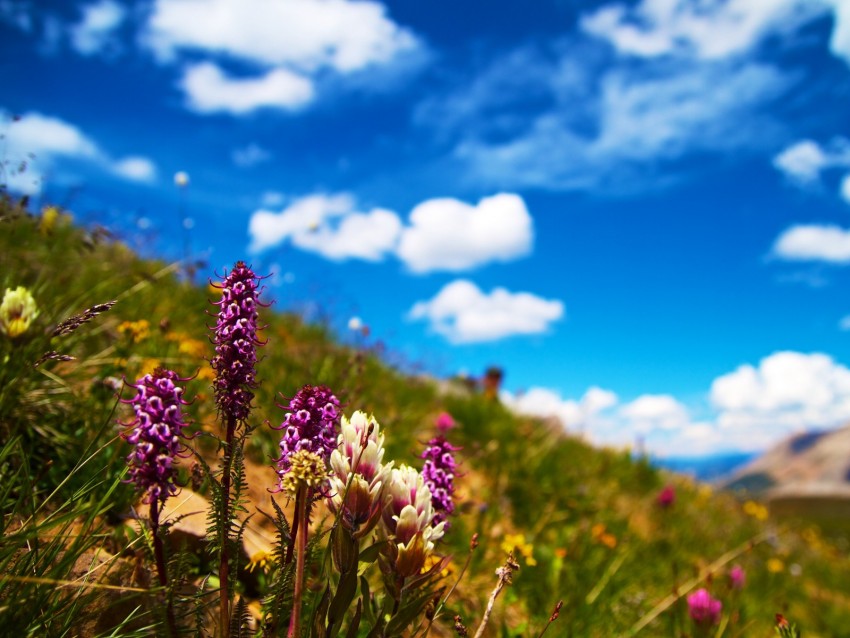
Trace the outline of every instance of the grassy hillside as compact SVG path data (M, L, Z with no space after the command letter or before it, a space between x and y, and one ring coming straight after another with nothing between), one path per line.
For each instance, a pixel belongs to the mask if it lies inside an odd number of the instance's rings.
M374 414L386 435L386 459L421 467L420 453L442 411L452 415L458 426L447 435L459 448L458 509L437 553L452 557L439 584L445 594L461 573L474 532L480 535L468 568L431 629L432 636L455 635L453 617L459 615L474 634L508 550L514 549L521 567L496 602L485 636L539 636L559 599L564 604L546 636L771 636L778 611L802 626L806 636L846 636L850 620L847 547L828 543L815 526L785 527L770 521L763 507L659 471L623 452L593 449L552 424L516 416L496 401L459 384L403 375L382 362L380 344L363 339L359 348L340 345L326 328L271 309L261 309L262 337L252 432L245 445L249 496L267 508L275 474L269 468L278 454L280 408L303 384L325 384L336 392L347 415L358 409ZM16 635L165 635L153 570L151 539L137 525L138 499L125 479L128 445L118 435L117 418L128 419L128 407L115 399L124 378L131 382L162 364L194 379L186 384L193 430L221 435L211 388L209 327L217 291L184 282L173 265L143 260L101 229L80 229L61 213L34 214L6 200L0 208L0 292L24 285L32 294L40 312L26 332L15 338L0 334L0 498L3 514L0 547L0 626ZM180 619L188 635L213 632L205 607L214 608L215 569L203 546L170 549L182 579ZM273 564L240 573L237 589L251 610L270 605L275 569ZM720 624L702 628L688 617L687 595L703 587L724 604ZM117 303L65 335L53 336L56 326L69 317L114 299ZM204 434L189 443L214 469L221 455L215 440ZM308 570L308 597L313 609L321 604L321 572ZM747 573L743 588L732 588L727 574L737 564ZM675 502L664 508L656 499L666 485L674 486ZM251 522L273 535L274 525L257 512ZM426 623L418 619L402 635L423 635ZM209 480L195 480L197 492L210 496ZM192 482L190 457L182 470L188 490ZM36 368L32 364L51 350L58 354ZM331 524L320 510L314 522Z

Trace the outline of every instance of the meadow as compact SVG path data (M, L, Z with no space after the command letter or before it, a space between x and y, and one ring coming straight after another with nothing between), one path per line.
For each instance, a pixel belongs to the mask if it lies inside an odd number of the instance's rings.
M793 629L776 625L779 613L808 637L850 636L847 538L825 537L815 524L777 522L763 505L657 469L626 450L596 449L555 423L516 415L480 387L463 379L437 379L388 366L384 346L363 331L354 340L276 309L259 273L240 263L223 273L198 272L195 283L183 276L181 264L142 259L108 229L76 226L70 214L55 207L33 212L25 203L5 197L0 205L0 289L10 301L0 308L0 526L0 633L19 636L542 636L794 636ZM169 423L161 444L151 441L150 419ZM240 310L227 314L234 297Z

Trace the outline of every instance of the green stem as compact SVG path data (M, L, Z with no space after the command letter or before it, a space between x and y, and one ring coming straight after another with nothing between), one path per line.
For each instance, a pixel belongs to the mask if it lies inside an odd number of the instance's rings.
M163 544L159 532L159 504L158 499L154 499L151 503L150 508L150 517L153 540L155 560L158 574L159 582L165 591L167 602L166 609L166 613L169 635L174 638L178 635L176 621L174 614L172 597L167 591L167 575Z

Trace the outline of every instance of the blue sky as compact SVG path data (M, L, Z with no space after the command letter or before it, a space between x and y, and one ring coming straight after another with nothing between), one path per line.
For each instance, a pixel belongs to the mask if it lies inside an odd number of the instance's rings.
M107 224L145 253L179 257L182 251L181 204L191 221L191 252L219 270L243 257L263 272L274 272L269 293L281 307L330 315L342 335L355 315L400 359L442 375L500 365L506 370L504 400L520 411L561 416L567 427L603 444L628 445L641 438L654 453L674 455L760 449L794 431L840 426L850 416L850 145L850 3L840 0L685 0L498 2L299 0L155 0L145 3L0 1L0 111L3 115L5 180L12 191L68 206L81 221ZM182 190L173 180L179 170L190 176Z

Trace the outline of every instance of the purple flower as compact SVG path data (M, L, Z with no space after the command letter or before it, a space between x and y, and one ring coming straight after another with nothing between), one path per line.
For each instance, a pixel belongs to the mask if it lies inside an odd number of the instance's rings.
M728 576L730 587L733 589L739 590L743 589L746 579L746 573L740 565L735 565L728 571Z
M435 524L445 521L455 508L453 497L455 489L454 484L454 478L457 465L453 453L461 448L453 447L442 435L430 440L421 456L425 461L422 472L423 478L431 493L432 505L435 512L434 520Z
M144 503L151 503L157 500L163 502L178 490L173 480L176 474L175 459L184 449L181 440L184 423L180 408L187 403L183 398L183 388L176 384L185 380L172 371L159 368L152 374L144 375L134 386L138 392L135 397L124 402L133 405L135 417L130 423L122 424L132 428L121 436L136 449L127 457L130 479L144 495Z
M280 406L289 412L279 427L274 429L284 430L280 445L281 455L277 462L277 472L281 482L291 468L291 457L295 452L303 450L317 454L327 465L332 452L337 446L337 439L341 414L339 401L329 388L322 386L313 386L307 385L297 392L290 402L288 407Z
M706 589L702 588L687 597L687 601L689 609L689 614L696 624L700 626L711 626L719 623L722 609L722 602L713 598Z
M216 374L214 385L216 400L220 412L239 421L244 421L248 416L254 395L252 391L255 386L256 347L262 343L257 339L257 306L262 305L258 300L258 276L240 260L222 280L221 284L213 284L222 290L221 300L215 303L219 308L213 339L216 353L210 363Z
M676 497L675 488L671 485L666 485L659 493L656 500L657 503L661 508L666 509L670 507L674 504Z

